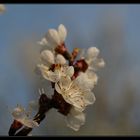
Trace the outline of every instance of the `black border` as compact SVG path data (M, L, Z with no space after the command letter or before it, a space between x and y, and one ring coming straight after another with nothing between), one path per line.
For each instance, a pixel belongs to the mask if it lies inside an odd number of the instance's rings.
M78 0L80 1L76 0L78 1L74 0L68 0L70 1L66 0L19 0L21 1L17 0L0 0L0 3L7 4L114 4L112 5L117 4L140 4L140 0L138 3L138 0L130 0L132 1L128 0L130 1L122 0Z
M82 0L81 2L77 2L74 0L69 1L59 0L59 2L58 2L55 0L46 0L46 2L43 1L45 0L39 0L37 3L37 0L36 1L28 0L19 0L21 1L14 0L10 1L6 0L0 0L0 3L5 4L59 4L57 5L62 4L66 5L69 4L75 4L73 5L82 4L92 4L90 5L95 4L102 4L107 5L105 4L113 5L118 4L122 5L127 4L133 5L134 4L140 4L140 2L137 1L139 0L133 0L132 3L127 1L127 2L123 0L114 1L114 0L113 1L109 0L104 1L102 0L93 0L93 2L90 1L92 0L86 0L85 2ZM76 138L80 139L83 138L87 139L87 138L89 139L90 138L94 139L99 138L108 138L106 139L111 138L111 139L114 138L120 138L118 139L124 138L122 139L127 138L127 139L130 138L139 138L140 136L46 136L48 135L44 136L33 136L29 137L28 135L28 137L24 136L26 137L18 136L8 136L8 130L7 132L7 136L0 136L0 138L15 138L13 139L18 138L19 139L23 138L27 138L25 139L30 138L28 139L33 138L45 139L45 140L49 138L60 138L62 140L64 137L64 139L68 138L73 139L78 139Z

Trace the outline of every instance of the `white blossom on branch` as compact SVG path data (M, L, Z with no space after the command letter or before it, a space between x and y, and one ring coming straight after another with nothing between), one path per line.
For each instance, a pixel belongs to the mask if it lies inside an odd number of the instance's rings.
M6 9L4 4L0 4L0 13L3 13Z
M67 29L63 24L59 24L58 29L49 29L46 35L42 39L39 43L41 45L46 49L40 52L40 63L36 66L40 72L40 76L45 80L50 81L52 90L53 92L50 97L46 94L44 89L40 90L40 96L38 101L34 101L30 102L29 106L35 110L37 109L38 111L34 118L29 117L29 113L25 112L24 108L20 106L17 106L12 113L15 120L21 123L20 124L14 121L9 131L9 135L27 135L31 132L33 127L38 126L42 120L46 117L48 112L51 108L55 108L60 113L64 115L67 126L71 128L77 132L83 124L84 125L86 118L84 111L88 105L94 104L95 100L96 100L95 96L93 92L95 85L97 85L98 79L97 70L105 66L105 63L103 59L98 57L100 52L98 48L94 47L88 48L82 55L81 53L80 59L75 58L79 55L79 48L74 48L72 52L69 52L65 44L65 40L67 35ZM29 128L23 128L19 133L15 134L15 132L21 128L21 124Z
M12 113L12 117L13 115L14 119L21 123L21 124L31 128L39 126L37 122L33 121L30 117L28 112L26 112L24 108L21 106L19 105L15 108L14 109Z
M52 49L55 49L55 47L60 46L63 44L66 38L67 34L67 30L63 24L61 24L59 25L57 30L55 29L49 29L45 37L43 37L41 41L38 43L41 45L46 46Z

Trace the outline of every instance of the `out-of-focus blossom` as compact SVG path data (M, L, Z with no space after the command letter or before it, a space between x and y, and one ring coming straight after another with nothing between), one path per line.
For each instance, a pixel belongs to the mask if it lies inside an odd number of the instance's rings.
M24 108L22 106L18 106L13 110L12 115L14 118L16 120L22 124L28 127L32 128L38 126L39 126L37 122L33 121L30 117L28 112L26 112Z
M0 13L3 13L6 9L4 4L0 4Z
M84 113L77 110L75 109L77 108L72 107L69 113L66 117L66 122L67 126L73 129L73 130L78 131L81 126L84 125L85 121L85 114Z
M100 52L98 48L94 47L90 47L82 57L84 58L88 65L88 70L91 70L96 71L100 68L104 67L105 65L105 63L103 59L102 58L98 58L98 56Z
M91 71L87 71L84 73L85 72L80 72L78 77L76 78L76 82L79 86L80 87L83 89L87 89L91 90L95 87L93 86L96 85L98 80L98 78L95 72Z

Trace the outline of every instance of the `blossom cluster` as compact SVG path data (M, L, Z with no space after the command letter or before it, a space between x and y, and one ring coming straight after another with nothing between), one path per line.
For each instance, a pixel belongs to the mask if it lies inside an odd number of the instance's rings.
M5 10L5 5L1 4L0 5L0 13L3 13Z
M78 57L80 50L79 48L74 48L72 52L70 53L67 48L65 42L67 35L67 29L63 24L59 24L58 29L49 29L45 36L37 43L45 48L40 52L40 62L37 66L40 72L42 78L51 82L54 93L50 99L50 103L54 108L58 109L58 112L65 115L66 121L67 126L71 128L76 131L79 130L80 126L85 123L85 115L84 111L88 105L90 105L94 103L96 99L93 90L94 86L97 84L98 78L96 71L100 68L104 67L105 63L103 59L98 57L100 52L98 48L94 47L91 47L86 50ZM29 127L39 126L35 121L27 119L27 116L22 112L24 112L22 108L17 107L14 111L13 116L17 121ZM22 117L17 112L23 113ZM29 120L27 121L24 120Z

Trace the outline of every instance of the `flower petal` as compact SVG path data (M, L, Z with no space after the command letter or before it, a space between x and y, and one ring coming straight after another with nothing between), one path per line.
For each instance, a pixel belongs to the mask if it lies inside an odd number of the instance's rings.
M19 106L15 108L14 109L12 113L12 116L16 119L20 119L24 117L25 115L25 109L21 106Z
M48 34L47 32L46 38L48 39L48 43L49 41L51 45L52 43L52 47L53 46L57 47L55 46L60 45L60 40L58 32L54 29L49 29Z
M62 94L62 88L59 83L55 83L55 90L60 94Z
M98 48L94 47L90 47L89 49L88 47L87 54L87 58L89 59L93 59L97 57L99 53L100 52Z
M77 84L78 84L79 88L84 89L82 90L87 89L93 89L95 84L97 83L97 78L98 78L96 74L93 72L88 72L88 71L85 73L81 72L78 77L73 81Z
M58 82L60 78L60 76L59 72L54 71L56 72L48 71L48 74L46 79L53 82Z
M75 107L80 111L83 111L85 109L85 105L84 98L81 94L81 93L82 92L78 91L71 90L65 94L62 94L62 95L66 102L67 102Z
M60 39L60 40L62 44L65 40L67 35L67 31L64 25L62 24L60 24L58 28L58 32Z
M50 64L54 64L54 53L53 55L52 51L48 50L45 50L41 52L41 58L46 61L50 63Z
M101 58L97 58L93 61L92 62L89 67L89 70L97 71L99 69L105 66L105 63L103 59Z
M98 77L96 73L92 71L88 70L87 70L85 74L87 74L88 80L87 78L87 82L86 86L87 84L87 89L91 89L92 90L97 83L98 79Z
M62 56L64 55L58 54L57 53L56 59L56 63L58 64L62 64L63 66L66 62L66 59Z
M37 65L37 66L40 70L42 74L42 76L46 79L48 79L48 74L49 68L46 66L42 64L41 64Z
M16 120L22 123L24 125L31 128L39 126L40 125L36 122L28 118L24 118L22 119Z
M67 76L62 76L64 77L60 77L62 78L55 84L55 88L57 92L64 95L65 93L65 91L66 93L68 89L69 90L71 83L71 78Z
M57 82L60 78L60 76L59 72L55 71L55 72L50 71L48 67L42 64L37 66L40 68L40 69L43 77L48 80L53 82Z
M93 104L94 103L96 99L94 93L90 91L86 91L84 95L84 101L86 105Z
M33 120L29 118L29 112L25 112L25 109L21 106L17 106L12 113L13 116L15 120L19 121L21 123L26 126L31 128L37 126L39 126L38 123Z
M85 122L85 114L82 112L77 111L74 107L72 108L71 108L70 112L66 118L66 122L68 127L72 128L73 130L78 131L82 124L83 125Z
M73 66L69 66L66 72L66 76L67 75L70 77L72 77L74 73L74 67Z
M96 62L96 66L97 68L101 68L105 66L105 63L103 59L101 58L102 59L97 59Z

